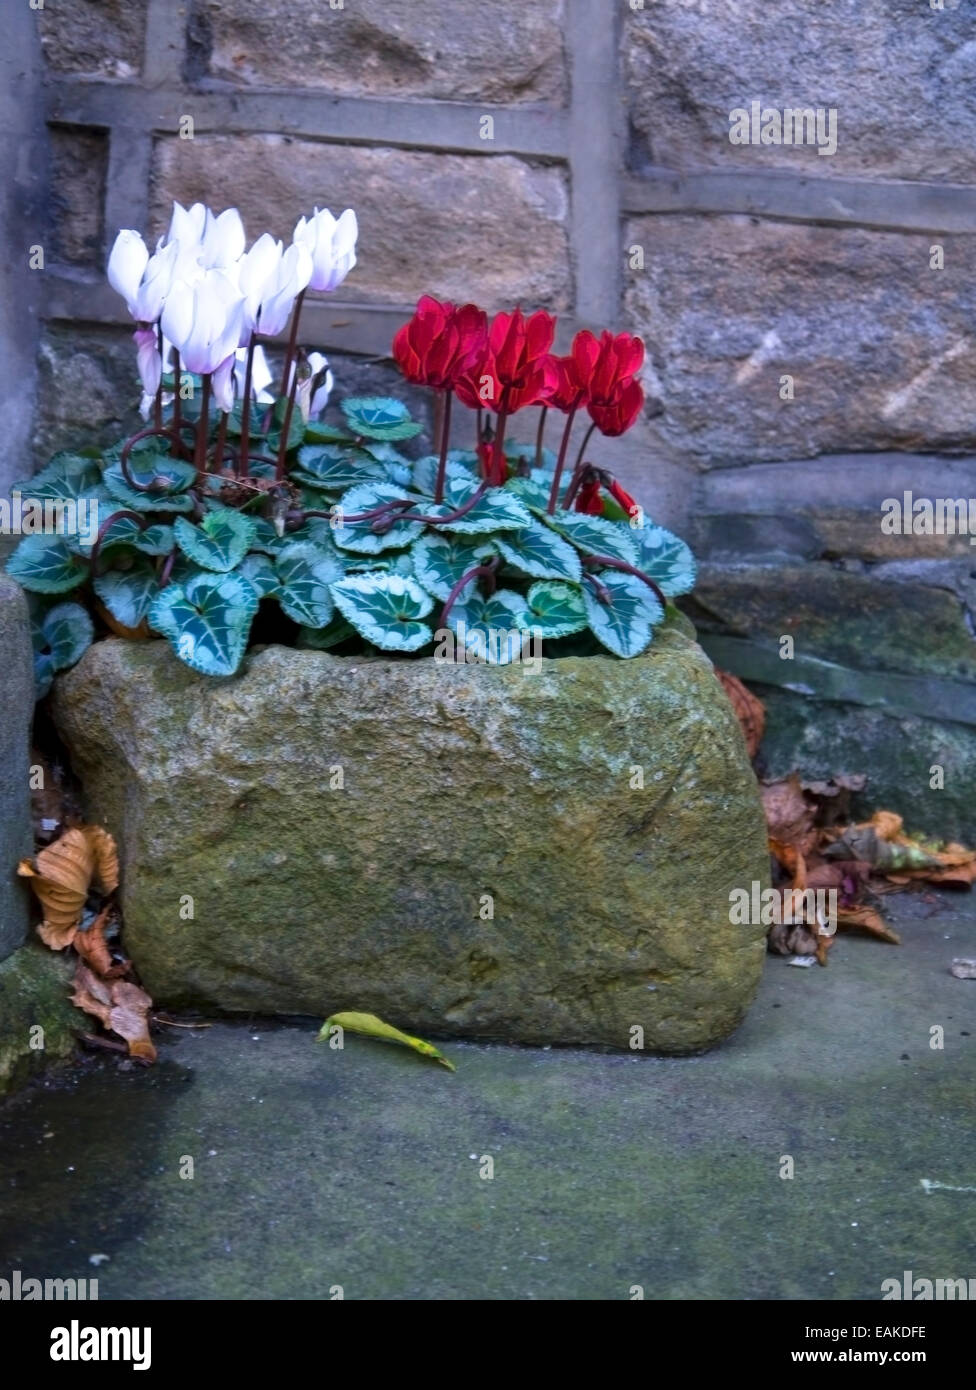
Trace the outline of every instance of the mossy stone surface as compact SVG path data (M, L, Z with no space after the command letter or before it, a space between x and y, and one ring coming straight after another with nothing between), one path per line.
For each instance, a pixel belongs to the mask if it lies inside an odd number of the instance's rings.
M17 1088L53 1061L68 1057L75 1051L75 1032L84 1028L84 1019L69 1002L71 966L65 957L35 943L28 943L0 963L0 1096Z
M629 662L599 657L546 660L540 672L266 648L250 652L238 676L218 682L194 674L162 643L101 642L57 683L53 712L86 789L89 818L107 826L120 842L126 945L157 1005L324 1016L341 1009L371 1011L411 1031L532 1043L584 1043L626 1049L639 1026L647 1049L675 1053L700 1051L730 1033L741 1020L759 983L764 929L729 924L729 891L767 875L764 820L738 725L705 655L684 633L666 626L645 655Z

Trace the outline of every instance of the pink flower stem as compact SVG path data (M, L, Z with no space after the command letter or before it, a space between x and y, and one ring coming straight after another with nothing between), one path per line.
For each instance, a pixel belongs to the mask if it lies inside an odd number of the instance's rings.
M434 501L438 504L442 502L444 493L448 447L451 423L451 416L453 395L452 390L448 389L444 392L441 419L440 446L438 469L435 482Z

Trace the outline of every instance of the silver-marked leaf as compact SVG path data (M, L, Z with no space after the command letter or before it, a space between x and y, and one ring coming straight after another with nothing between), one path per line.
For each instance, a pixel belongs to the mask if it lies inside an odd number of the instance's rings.
M651 589L635 576L604 569L595 577L609 595L609 602L602 602L589 583L584 585L583 593L590 629L602 645L619 657L628 658L636 656L646 648L651 640L653 628L664 619L664 610Z
M420 432L422 427L411 420L406 406L400 401L391 397L348 398L340 403L351 430L355 435L378 440L394 440L411 438Z
M306 422L305 431L305 441L310 444L340 444L345 443L352 446L353 441L347 431L319 420L311 421Z
M348 621L366 640L383 650L414 651L433 641L432 629L423 620L433 609L433 599L416 581L396 575L371 573L346 578L332 585L332 592L336 605Z
M487 534L493 532L522 530L531 524L532 516L523 502L511 492L501 487L488 488L471 510L457 520L441 523L442 530L464 535ZM475 480L464 477L454 477L447 480L443 508L429 507L428 512L432 515L443 515L458 509L471 499L479 485Z
M159 590L156 572L148 557L137 556L129 569L111 569L95 577L93 586L98 597L116 620L126 628L136 628L148 614L151 605Z
M388 480L388 472L382 462L367 457L355 456L349 449L330 446L306 445L299 449L297 466L292 472L293 478L326 491L339 491L361 483Z
M409 487L412 481L413 462L400 452L392 443L381 441L371 441L362 451L383 468L385 477L396 486Z
M275 568L280 585L277 597L284 612L295 621L308 628L323 628L328 625L334 615L334 604L329 586L343 577L343 568L336 558L308 542L298 542L285 547L276 557Z
M152 604L149 615L150 626L169 639L178 657L192 668L206 675L221 676L232 675L236 670L245 651L251 623L259 605L253 586L240 574L198 573L182 584L171 583L161 591Z
M629 524L618 523L580 513L558 511L554 516L547 518L547 523L556 529L586 555L608 555L631 564L637 564L637 542Z
M176 544L172 525L161 523L155 523L145 528L139 537L133 541L134 547L143 554L156 557L170 554Z
M436 598L445 602L454 586L466 572L494 554L494 542L474 541L458 536L441 535L429 530L412 545L410 553L413 559L414 574L419 583Z
M196 478L196 469L187 462L156 453L146 453L136 450L128 459L128 472L137 486L130 487L118 458L104 469L103 480L111 495L125 505L140 511L183 511L192 509L192 499L184 495Z
M541 515L547 511L551 480L539 472L534 472L528 477L516 476L509 479L505 484L505 489L518 497L533 511ZM560 492L565 490L561 485Z
M199 525L195 525L183 517L178 517L174 524L174 534L177 545L197 565L212 572L225 573L235 568L247 553L255 535L255 525L252 519L230 508L216 507L203 518Z
M439 460L438 455L428 455L415 461L412 467L412 486L429 498L434 496ZM477 455L472 451L448 450L445 474L446 478L454 478L477 479L479 464Z
M119 464L114 464L110 469L106 469L104 476L107 489L116 504L144 513L156 512L177 514L192 511L194 504L193 497L185 491L163 492L153 492L139 491L128 486L122 477Z
M690 592L694 586L697 572L696 561L690 549L683 540L664 528L645 521L644 527L633 531L638 544L638 554L637 567L654 579L665 595L671 598Z
M101 467L98 458L64 451L54 455L47 465L32 477L14 485L14 490L26 498L41 500L76 499L98 490L102 475Z
M525 629L526 606L524 598L514 591L502 589L487 597L478 592L470 593L466 600L455 603L448 616L448 625L466 653L466 659L480 661L492 665L506 665L520 658L528 634Z
M89 566L82 558L74 554L66 536L46 534L26 535L6 563L6 571L25 589L36 593L51 594L65 593L81 584L88 575Z
M92 621L87 611L78 603L69 601L53 605L38 621L32 622L32 637L35 653L48 658L53 673L74 666L94 640L94 630Z
M276 597L280 588L278 575L270 558L266 554L253 552L246 555L238 568L237 572L245 577L252 585L260 598Z
M582 570L578 552L551 529L534 519L528 527L516 532L507 532L498 536L494 543L505 560L533 578L547 578L579 582Z
M389 529L379 532L372 530L372 521L343 524L333 530L333 541L339 548L361 554L378 554L384 550L402 548L418 537L423 529L423 522L393 522ZM343 516L355 515L375 510L385 502L396 500L412 501L411 495L404 490L388 483L369 483L354 487L344 494L339 503Z
M584 629L588 622L587 612L579 586L555 581L540 581L530 587L526 601L525 624L540 633L545 639L556 639L571 635Z

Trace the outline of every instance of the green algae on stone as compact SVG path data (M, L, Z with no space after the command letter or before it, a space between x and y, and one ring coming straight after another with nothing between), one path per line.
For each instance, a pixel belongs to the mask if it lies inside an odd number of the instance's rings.
M0 1096L17 1088L52 1062L66 1058L75 1051L75 1034L83 1019L69 1001L71 986L71 966L66 957L30 942L0 963Z
M183 667L164 643L101 642L56 685L53 711L86 790L89 818L105 825L119 840L127 948L157 1004L324 1017L343 1008L371 1012L410 1032L543 1043L585 1043L625 1049L642 1040L646 1051L694 1052L717 1042L740 1023L757 986L764 950L764 929L729 924L729 889L767 879L766 828L738 725L707 659L695 643L671 626L659 630L647 654L626 663L606 656L544 660L539 671L265 648L250 652L238 677L212 682Z

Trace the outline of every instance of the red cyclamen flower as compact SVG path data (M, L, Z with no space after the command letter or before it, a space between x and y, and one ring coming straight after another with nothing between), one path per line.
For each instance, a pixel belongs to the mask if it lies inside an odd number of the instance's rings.
M422 296L412 318L396 332L393 342L393 355L405 377L410 381L442 390L451 389L459 378L484 358L488 345L487 314L471 303L458 307L450 302L440 302L430 296Z
M603 501L601 495L601 483L599 478L593 478L580 487L575 500L575 511L590 515L602 515L603 509Z
M549 356L555 329L555 318L544 311L539 311L526 318L518 308L511 313L498 313L489 327L487 350L482 360L460 375L454 386L458 398L469 407L503 410L509 415L526 406L542 403L554 383L553 357Z
M600 356L600 344L590 330L583 330L576 334L569 355L552 357L554 383L546 402L566 413L578 409L588 402L592 377Z
M595 425L604 435L612 437L621 435L631 427L639 416L644 400L644 391L639 381L632 379L616 392L608 404L601 404L591 401L588 407L588 412Z
M608 406L614 404L624 388L633 380L643 363L644 347L642 340L632 335L624 333L615 336L608 331L603 331L599 342L597 358L591 370L589 381L589 398L592 403Z
M609 484L609 490L613 498L628 515L632 516L640 511L639 506L629 493L614 479Z

